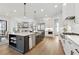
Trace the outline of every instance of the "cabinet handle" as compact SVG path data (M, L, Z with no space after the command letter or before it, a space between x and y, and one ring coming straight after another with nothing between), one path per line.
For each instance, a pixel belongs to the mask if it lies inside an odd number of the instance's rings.
M71 50L71 54L72 56L74 52Z
M18 39L21 40L23 39Z
M78 52L79 53L78 49L74 49Z

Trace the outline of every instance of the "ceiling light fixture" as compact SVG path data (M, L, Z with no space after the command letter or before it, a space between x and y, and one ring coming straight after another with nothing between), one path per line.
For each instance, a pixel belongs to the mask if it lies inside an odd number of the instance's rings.
M67 4L68 3L63 3L63 6L66 6Z
M59 6L57 5L53 6L56 8Z
M24 18L26 15L26 3L24 3Z
M47 15L48 14L44 15L47 16Z
M36 14L36 12L38 11L34 10L34 14Z
M13 12L16 12L16 10L13 10Z
M43 10L45 9L41 9L41 12L45 11Z

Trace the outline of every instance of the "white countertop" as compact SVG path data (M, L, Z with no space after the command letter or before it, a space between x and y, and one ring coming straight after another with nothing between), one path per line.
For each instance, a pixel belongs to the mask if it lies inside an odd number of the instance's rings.
M79 45L79 36L75 35L65 35L72 40L74 42Z
M18 35L22 36L26 36L30 35L35 34L34 32L30 33L31 32L22 32L20 33L10 33L8 34Z
M37 31L39 32L20 32L14 33L12 32L8 34L10 34L23 36L32 35L38 35L42 33L42 31Z

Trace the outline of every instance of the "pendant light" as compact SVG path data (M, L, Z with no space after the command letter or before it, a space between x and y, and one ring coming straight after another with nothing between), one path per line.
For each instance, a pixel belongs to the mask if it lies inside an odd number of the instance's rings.
M24 3L24 17L26 17L26 3Z

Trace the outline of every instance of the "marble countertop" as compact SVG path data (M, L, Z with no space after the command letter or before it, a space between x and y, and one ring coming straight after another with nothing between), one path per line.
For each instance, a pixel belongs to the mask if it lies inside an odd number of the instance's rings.
M66 35L66 36L78 45L79 45L79 36L77 35Z
M32 33L28 32L23 32L25 33L21 32L22 33L8 33L11 34L15 35L26 36L35 34L35 32L30 32Z
M23 36L34 35L38 35L42 33L43 32L23 32L19 33L8 33L10 34Z

